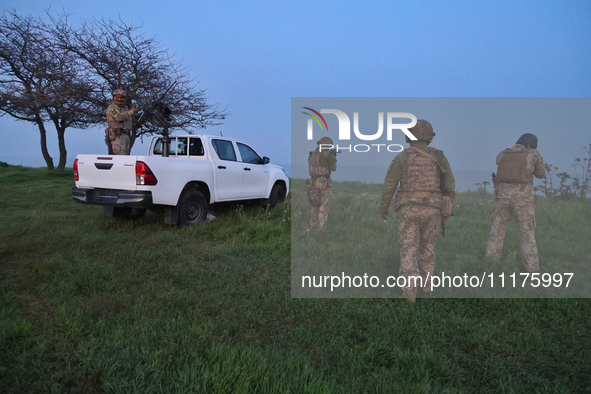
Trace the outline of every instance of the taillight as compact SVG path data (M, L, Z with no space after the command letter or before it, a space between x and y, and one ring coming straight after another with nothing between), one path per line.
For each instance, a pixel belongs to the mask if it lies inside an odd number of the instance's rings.
M78 159L75 159L74 163L73 164L73 169L74 179L75 181L79 181L78 164Z
M136 185L156 185L158 181L153 173L147 164L141 161L136 161Z

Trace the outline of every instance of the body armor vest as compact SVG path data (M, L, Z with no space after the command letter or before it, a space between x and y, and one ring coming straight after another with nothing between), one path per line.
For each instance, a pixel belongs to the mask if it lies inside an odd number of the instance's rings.
M128 114L129 110L127 108L121 107L115 104L111 104L106 111L107 117L107 121L109 128L113 130L117 130L122 129L128 132L133 129L133 120L132 116ZM125 114L125 118L121 121L116 118L122 115L120 114ZM115 114L112 113L115 112Z
M309 155L308 161L309 167L309 174L311 177L324 176L328 175L330 173L330 169L325 165L323 166L321 162L321 151L312 151Z
M402 174L400 184L400 189L396 196L395 203L395 211L402 205L417 205L441 208L441 178L440 171L436 163L436 148L428 148L428 153L431 158L425 156L416 152L416 148L406 148L405 152L408 157L408 166L406 174Z
M526 183L533 184L533 174L529 174L527 168L527 151L516 151L512 149L506 149L500 159L497 168L497 180L501 182L510 183Z

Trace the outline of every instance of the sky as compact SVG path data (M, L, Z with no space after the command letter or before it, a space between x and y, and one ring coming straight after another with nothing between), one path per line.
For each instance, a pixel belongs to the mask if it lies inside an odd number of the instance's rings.
M248 143L274 163L288 165L291 159L291 98L305 97L366 98L485 98L590 97L591 86L591 2L587 1L305 1L154 1L133 2L117 1L85 2L78 1L3 0L1 5L22 15L67 12L74 22L96 18L120 18L129 24L141 25L146 36L155 38L188 67L211 103L216 103L230 113L224 125L207 129L205 133L237 138ZM581 157L591 141L585 107L590 101L579 100L581 123L575 128L557 125L558 129L538 128L539 120L525 117L498 135L478 127L444 128L432 145L446 147L451 165L459 169L494 169L494 158L499 151L512 145L523 132L535 133L540 140L539 149L545 160L568 171L575 157ZM31 166L43 166L37 129L4 116L0 120L0 161ZM78 153L106 153L101 128L82 130L69 129L66 133L69 167ZM49 148L56 164L58 160L57 140L50 131ZM461 124L472 123L478 112L456 119ZM145 154L147 145L136 144L131 154ZM482 122L491 121L489 110ZM556 112L557 119L566 115Z

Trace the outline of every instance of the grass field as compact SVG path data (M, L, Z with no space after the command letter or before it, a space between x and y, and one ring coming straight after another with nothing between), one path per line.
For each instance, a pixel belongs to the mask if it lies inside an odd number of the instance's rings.
M547 199L536 196L537 218L536 236L543 271L539 276L545 275L546 282L533 288L531 278L519 273L522 266L519 250L519 237L515 223L510 223L505 240L503 256L499 262L487 261L484 257L489 233L493 196L484 192L459 193L455 202L455 215L446 223L446 237L440 236L436 246L436 275L461 278L465 275L480 280L484 274L486 286L480 287L439 288L432 297L512 297L586 297L591 297L591 199ZM388 222L384 223L379 217L378 210L381 199L382 185L353 182L335 182L332 189L328 232L309 231L309 206L303 179L292 180L291 208L292 212L292 284L296 290L292 294L304 297L388 297L399 296L401 292L388 287L365 285L334 289L302 287L301 276L313 276L317 279L336 276L336 285L344 273L350 277L375 276L383 284L389 275L397 276L400 261L397 241L399 221L397 215L390 209ZM505 287L501 287L500 274L504 277ZM511 274L515 280L515 287L512 286ZM490 288L491 279L495 287Z
M17 167L0 168L0 391L8 393L213 393L247 392L336 393L379 392L429 393L576 393L591 392L591 302L587 299L422 299L412 306L399 299L306 299L290 298L291 202L296 209L302 198L298 180L294 184L295 193L273 210L262 209L258 204L229 204L214 208L219 220L182 229L167 227L160 216L149 213L141 220L132 222L103 218L100 207L89 207L73 203L70 193L72 174ZM542 201L539 206L538 219L539 237L556 240L544 258L551 265L565 258L589 261L589 201ZM442 242L438 261L478 262L483 248L476 240L488 225L488 195L463 194L458 197L458 224L448 223L448 239L461 245L460 252ZM580 227L587 242L575 248L560 241L571 222ZM517 263L517 244L508 240L502 264ZM335 187L335 198L350 199L350 204L365 204L347 193L351 185ZM335 208L330 225L343 227L348 219ZM295 231L302 231L303 214L293 217ZM395 246L388 244L383 254L395 253ZM474 221L477 232L464 221Z

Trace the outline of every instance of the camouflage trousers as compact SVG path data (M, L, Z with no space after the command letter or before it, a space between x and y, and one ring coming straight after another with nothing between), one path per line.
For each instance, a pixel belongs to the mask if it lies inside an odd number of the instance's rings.
M525 270L529 272L539 271L539 264L538 251L535 238L535 210L533 201L528 198L518 199L495 199L491 219L492 223L486 250L486 256L496 259L501 257L504 240L508 223L512 216L515 216L520 238L520 252L523 262Z
M398 240L400 247L400 254L401 262L399 275L406 278L406 286L402 288L404 298L412 298L416 297L416 287L422 283L425 287L434 273L435 259L435 245L439 235L439 228L441 221L441 211L433 207L411 206L406 205L401 207L398 212L400 223L398 230Z
M316 206L312 205L310 216L310 227L313 228L325 229L327 224L329 208L329 202L331 194L331 188L329 185L329 181L325 178L321 177L312 180L312 187L320 190L320 205Z
M115 140L111 141L112 150L114 155L127 155L129 154L130 146L130 136L122 133Z

